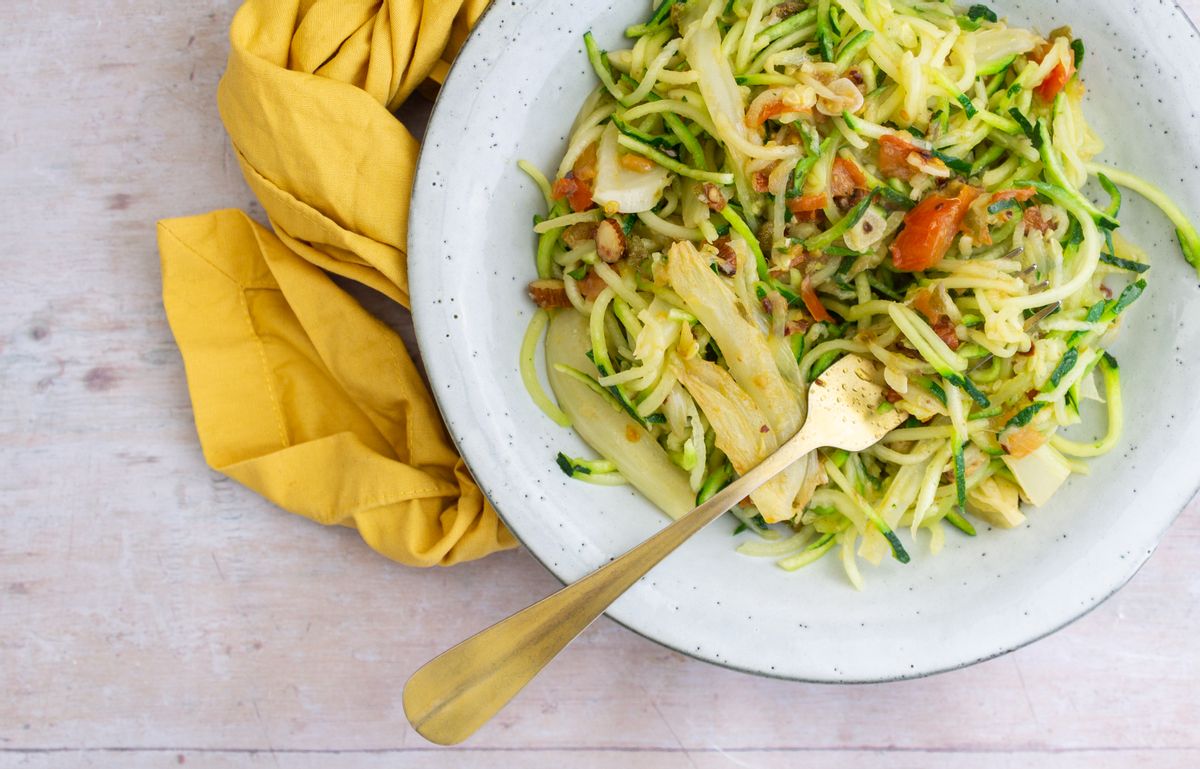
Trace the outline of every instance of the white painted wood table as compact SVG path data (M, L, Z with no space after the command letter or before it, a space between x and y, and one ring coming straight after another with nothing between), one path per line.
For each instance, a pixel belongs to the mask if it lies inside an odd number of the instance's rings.
M555 580L522 551L455 568L419 572L374 556L349 530L327 530L277 509L206 467L196 441L181 363L162 313L154 220L234 205L262 215L241 178L215 111L214 92L225 58L234 0L116 1L0 4L0 96L0 243L4 243L0 338L0 767L120 766L447 767L854 767L1171 767L1200 767L1200 506L1192 504L1137 579L1090 616L1027 649L969 669L924 680L876 686L820 687L753 678L689 660L602 620L466 746L449 751L429 746L406 725L400 703L401 685L421 661L558 586ZM1200 0L1186 0L1190 13L1200 16Z

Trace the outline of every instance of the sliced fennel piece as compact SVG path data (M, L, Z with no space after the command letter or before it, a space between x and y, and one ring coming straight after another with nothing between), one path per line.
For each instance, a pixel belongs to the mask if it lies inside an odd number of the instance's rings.
M744 166L745 158L737 148L753 141L745 125L745 106L729 60L721 51L721 35L716 25L703 13L704 3L692 2L692 7L681 26L683 37L681 48L690 67L699 76L698 87L727 152L731 153L739 167Z
M709 332L723 353L732 379L749 397L767 420L755 428L767 427L777 444L789 439L802 427L804 412L799 393L786 380L779 370L765 335L741 313L737 297L729 287L711 271L705 260L691 243L681 242L673 245L668 253L668 272L672 285L693 314ZM808 460L799 461L781 475L792 495L788 503L803 489L807 492L799 501L805 504L812 485L807 476L814 475L811 454ZM759 506L768 522L790 519L793 515L779 507L766 510ZM696 395L692 394L715 427L714 417ZM735 468L742 472L749 468L737 466L735 461Z
M971 511L991 525L1000 528L1014 528L1025 521L1025 517L1020 510L1019 490L1017 486L1003 478L992 476L979 483L968 492L967 500Z
M670 178L670 173L659 165L648 171L635 171L625 168L620 162L621 148L619 142L620 132L611 122L601 135L597 152L597 171L593 199L601 208L615 207L617 212L627 214L651 211L657 204Z
M1017 56L1030 52L1041 42L1040 38L1029 30L1009 28L993 28L972 33L975 44L975 61L977 72L982 75L986 75L1001 71Z
M680 381L709 421L716 436L716 446L727 455L735 470L740 474L749 471L778 448L779 440L773 431L762 431L768 420L755 403L724 369L711 362L693 358L683 362ZM794 516L792 503L799 485L803 480L804 463L799 462L749 495L766 522L772 523L790 519Z
M669 251L668 268L671 284L692 313L710 333L725 357L727 367L738 385L744 389L768 418L771 428L780 434L781 440L787 440L799 430L804 417L800 394L788 384L776 366L765 335L742 314L736 295L708 266L706 261L692 244L681 242L673 245Z
M1018 482L1026 500L1031 504L1039 507L1045 504L1059 489L1071 474L1071 465L1065 457L1049 444L1045 444L1025 457L1016 458L1006 454L1002 459Z
M590 347L587 319L573 311L567 310L558 313L551 321L547 335L547 357L550 383L562 409L570 419L575 430L598 454L614 464L625 479L672 518L679 518L694 507L694 495L686 473L676 466L650 433L627 414L618 410L605 398L578 380L556 369L554 364L561 364L594 376L599 374L585 353Z

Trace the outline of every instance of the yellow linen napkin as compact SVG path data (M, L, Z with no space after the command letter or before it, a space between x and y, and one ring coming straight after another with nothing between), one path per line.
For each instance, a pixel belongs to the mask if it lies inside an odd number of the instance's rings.
M425 566L473 559L516 544L476 486L447 437L429 393L400 338L372 316L330 278L327 271L360 282L407 306L406 220L419 144L390 112L431 76L440 79L487 0L248 0L231 25L231 56L218 91L218 106L244 174L272 222L273 234L236 210L159 222L164 307L184 359L199 437L208 464L285 508L323 523L355 526L369 546L402 563Z

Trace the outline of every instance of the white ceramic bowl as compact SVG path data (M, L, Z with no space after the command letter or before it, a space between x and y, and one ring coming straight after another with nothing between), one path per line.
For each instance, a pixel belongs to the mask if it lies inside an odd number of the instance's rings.
M1093 608L1130 579L1200 484L1200 289L1164 218L1130 193L1122 213L1123 231L1151 253L1150 292L1131 311L1115 352L1122 366L1128 425L1119 450L1092 463L1092 477L1077 477L1045 508L1028 511L1028 525L1011 532L983 530L973 540L950 532L942 555L931 557L924 541L912 548L913 564L863 568L868 588L861 594L850 588L835 557L793 574L735 552L731 523L720 520L661 565L613 606L609 616L648 638L692 656L748 672L809 681L864 682L912 677L957 668L1007 652L1052 632ZM545 418L529 400L517 372L518 348L531 311L524 287L535 275L530 217L542 207L539 194L514 164L523 157L548 170L556 165L578 105L594 84L581 38L591 28L603 47L621 48L622 29L647 14L647 0L529 0L495 3L465 45L439 98L418 171L410 228L410 276L419 344L443 417L476 479L511 529L535 557L564 582L576 580L663 526L666 518L634 491L570 482L553 462L557 451L586 455L582 441ZM1101 159L1159 182L1194 216L1200 216L1200 93L1193 87L1200 58L1200 35L1171 3L997 2L991 5L1016 23L1048 30L1068 23L1087 44L1088 115L1109 148Z

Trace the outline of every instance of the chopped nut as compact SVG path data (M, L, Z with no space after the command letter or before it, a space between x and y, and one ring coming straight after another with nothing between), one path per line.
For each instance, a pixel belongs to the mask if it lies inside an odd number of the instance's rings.
M570 307L571 303L566 293L563 281L555 279L539 279L530 283L528 287L528 294L538 307L544 309Z
M806 333L812 325L811 321L801 316L797 315L798 316L789 318L785 326L785 336L789 336Z
M612 218L603 220L598 226L595 235L597 253L604 262L611 264L616 262L624 255L626 245L624 232L620 224Z
M1037 206L1032 206L1024 211L1023 219L1026 232L1035 230L1042 233L1055 230L1057 228L1057 224L1053 219L1049 219L1044 216L1041 208Z
M868 193L864 190L860 188L856 188L847 195L835 197L834 202L839 209L844 211L852 208L862 201Z
M834 199L847 197L854 194L857 189L865 192L868 186L866 176L856 162L839 155L835 160L832 169L829 184L829 193Z
M956 350L960 347L961 343L958 337L955 324L947 317L943 317L933 326L933 330L942 341L952 350Z
M598 223L594 222L580 222L567 227L562 234L562 240L568 249L574 249L580 244L587 241L595 239Z
M802 246L796 246L789 251L791 258L789 262L789 269L797 269L802 267L811 260L814 254L805 250Z
M768 24L777 23L797 14L804 8L803 4L795 0L787 0L784 2L780 3L773 8L768 16L767 21Z
M718 254L716 263L718 268L724 275L731 276L736 273L737 263L737 256L731 244L731 239L727 236L723 236L716 240L713 245L717 250Z
M703 189L703 195L702 199L712 211L717 212L723 211L727 204L727 200L719 187L711 182L705 182Z
M594 269L589 269L587 273L583 279L577 282L577 286L581 294L589 301L594 301L607 286L607 283L596 273Z

